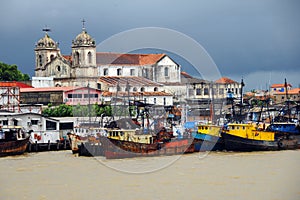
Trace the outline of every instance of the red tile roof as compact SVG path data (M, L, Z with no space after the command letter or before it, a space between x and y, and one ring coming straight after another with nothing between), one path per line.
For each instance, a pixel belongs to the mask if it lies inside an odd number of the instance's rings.
M223 83L223 84L227 83L231 84L232 83L237 83L237 82L230 79L226 77L223 77L215 81L215 83Z
M156 63L162 59L167 54L129 54L113 53L97 52L96 55L96 61L97 65L139 65L137 66L151 65Z
M184 78L194 78L186 72L182 71L181 74Z
M72 56L70 55L63 55L62 57L67 60L67 61L72 62Z
M296 94L300 94L300 88L293 88L295 89L287 90L288 95ZM278 91L273 94L277 95L275 94L280 95L285 95L286 94L285 90L284 92L280 92Z
M27 88L33 88L32 86L21 82L14 81L10 81L8 82L0 82L0 87L12 87Z
M285 87L285 84L273 84L272 83L271 88L281 88ZM292 85L288 83L287 85L288 87L292 87Z

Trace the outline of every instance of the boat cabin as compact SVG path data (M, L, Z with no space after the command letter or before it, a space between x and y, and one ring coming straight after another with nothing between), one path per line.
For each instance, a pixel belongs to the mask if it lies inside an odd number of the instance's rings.
M215 125L207 124L202 124L198 125L198 133L207 134L217 136L221 135L220 134L220 127Z
M4 127L0 127L0 140L10 141L21 140L26 138L26 134L24 130L23 131L22 126L2 126Z
M275 132L269 131L259 130L255 124L237 124L233 123L235 124L228 124L225 130L224 131L228 134L235 135L233 136L238 136L244 138L250 139L257 140L274 141L275 136Z
M112 130L108 130L108 132L107 137L113 139L124 141L128 141L140 143L151 144L153 143L153 136L150 134L140 134L139 130L131 129L110 129Z
M75 127L73 130L75 135L77 135L83 137L92 136L96 137L100 135L101 136L107 136L107 130L106 128L94 127Z

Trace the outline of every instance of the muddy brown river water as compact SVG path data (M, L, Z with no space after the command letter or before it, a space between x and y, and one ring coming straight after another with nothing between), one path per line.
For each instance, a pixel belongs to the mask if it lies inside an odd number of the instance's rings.
M178 156L135 158L115 160L107 160L101 157L96 158L90 157L76 157L68 151L32 153L20 156L0 158L0 199L38 199L42 200L49 199L119 199L126 200L155 199L179 199L186 200L195 199L199 200L220 199L224 200L231 199L256 200L260 199L267 200L300 200L300 149L291 151L257 152L244 153L224 152L197 153Z

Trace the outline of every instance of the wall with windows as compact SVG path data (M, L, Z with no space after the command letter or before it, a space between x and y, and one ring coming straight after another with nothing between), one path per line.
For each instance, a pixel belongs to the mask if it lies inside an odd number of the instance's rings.
M99 103L101 102L101 92L100 90L96 90L91 88L89 90L86 86L86 88L77 89L70 91L65 92L65 97L64 102L69 105L76 105L80 104L81 105L85 105Z
M163 83L166 82L172 83L177 82L181 82L181 71L180 66L175 63L172 59L167 56L164 57L164 58L157 63L154 70L155 70L154 75L154 81L161 82Z

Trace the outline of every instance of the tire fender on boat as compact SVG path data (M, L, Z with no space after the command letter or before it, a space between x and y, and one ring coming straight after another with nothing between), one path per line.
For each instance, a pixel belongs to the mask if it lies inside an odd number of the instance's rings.
M282 140L279 140L278 142L278 146L281 150L284 146L284 144Z

